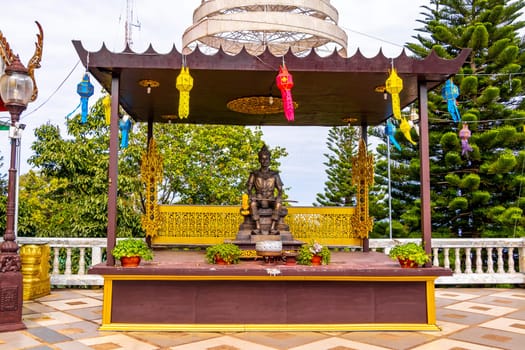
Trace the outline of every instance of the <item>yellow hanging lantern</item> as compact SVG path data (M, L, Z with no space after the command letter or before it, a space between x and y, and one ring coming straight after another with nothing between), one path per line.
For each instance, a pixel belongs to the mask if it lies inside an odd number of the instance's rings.
M189 100L190 96L189 93L193 86L193 79L189 73L189 67L182 66L181 71L176 80L176 88L180 91L179 100L179 118L182 119L187 118L189 114Z
M403 117L401 117L400 129L403 134L408 141L414 145L416 145L416 142L412 140L410 132L411 132L411 128L412 128L407 120Z
M106 124L109 125L110 125L111 115L111 97L110 95L106 95L102 100L105 118Z
M402 79L398 76L395 68L392 69L388 78L386 81L386 90L392 97L392 106L393 114L396 119L401 120L401 114L399 94L403 88L403 83Z

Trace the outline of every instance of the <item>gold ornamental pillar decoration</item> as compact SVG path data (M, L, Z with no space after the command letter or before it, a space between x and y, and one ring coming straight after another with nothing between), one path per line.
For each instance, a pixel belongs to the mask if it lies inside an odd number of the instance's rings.
M48 295L50 294L50 279L49 272L50 266L49 262L50 252L50 246L47 244L31 244L27 245L23 245L19 251L21 257L23 280L23 300L30 300Z
M163 166L163 160L160 154L158 153L155 139L151 138L148 149L142 156L141 173L141 180L144 185L145 191L145 214L143 214L141 220L142 227L145 231L148 242L152 237L156 236L161 225L160 216L160 212L158 202L158 186L162 180Z
M357 186L357 201L355 213L351 220L355 236L361 238L368 238L368 233L372 231L373 225L373 218L369 216L369 190L373 184L374 180L374 164L373 155L367 152L365 141L361 137L359 144L358 155L352 158L352 184Z

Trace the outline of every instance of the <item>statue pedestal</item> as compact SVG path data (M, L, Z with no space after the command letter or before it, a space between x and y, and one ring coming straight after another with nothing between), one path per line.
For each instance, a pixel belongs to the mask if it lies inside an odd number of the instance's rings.
M270 207L266 209L259 209L260 218L261 234L252 234L257 225L250 215L244 216L244 221L240 226L235 240L229 242L237 245L244 250L255 250L255 246L256 242L278 240L282 241L283 246L283 250L297 250L303 243L303 242L295 240L289 230L289 226L283 220L289 211L285 208L281 208L280 217L276 227L280 234L275 235L269 234L272 219L270 219L273 211Z

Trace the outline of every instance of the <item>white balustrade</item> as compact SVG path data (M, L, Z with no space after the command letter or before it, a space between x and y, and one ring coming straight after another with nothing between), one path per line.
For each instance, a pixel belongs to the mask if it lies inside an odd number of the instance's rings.
M525 238L509 239L432 239L432 265L453 269L453 275L439 277L435 284L444 285L483 284L489 285L500 284L525 284ZM58 286L78 286L103 285L103 280L101 276L87 274L88 265L95 265L103 262L103 256L107 242L105 238L34 238L18 237L16 242L20 245L29 244L49 244L53 252L52 263L51 284ZM369 246L372 251L380 251L386 253L398 242L405 242L410 241L421 242L417 239L397 239L393 241L388 239L370 239ZM73 256L78 256L78 261L73 261ZM87 258L89 251L91 259ZM515 258L518 264L516 270ZM60 253L65 250L65 255ZM350 250L355 251L355 247Z

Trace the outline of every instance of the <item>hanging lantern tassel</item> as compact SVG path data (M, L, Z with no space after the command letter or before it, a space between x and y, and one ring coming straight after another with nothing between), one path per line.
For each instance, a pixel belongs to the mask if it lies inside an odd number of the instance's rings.
M465 155L469 152L473 152L473 148L469 145L468 141L471 136L471 132L468 127L468 124L464 123L461 130L459 132L459 136L461 140L462 153L460 154Z
M291 90L294 85L292 75L288 71L284 64L280 66L279 73L276 78L276 83L281 93L283 104L284 113L286 118L289 122L294 120L294 106L292 97Z
M394 136L395 134L395 126L388 120L385 127L385 132L390 141L391 145L392 144L400 151L402 150L401 147L397 141Z
M193 79L189 72L189 67L185 67L183 66L176 80L176 88L180 91L179 98L179 118L182 119L189 117L189 103L190 95L189 93L193 86Z
M392 68L388 77L385 84L386 90L392 97L392 110L393 114L396 119L401 120L401 116L400 101L399 94L403 88L403 83L402 79L398 76L395 68Z
M88 108L88 99L92 96L94 92L94 88L90 81L89 74L85 73L81 82L77 86L77 92L81 98L81 123L83 124L87 122Z
M122 148L126 148L128 147L129 137L129 133L131 129L132 124L130 119L128 115L124 115L119 121L119 127L121 131L121 140L120 147Z
M442 89L442 96L447 102L447 108L453 119L457 123L461 121L461 117L459 111L457 107L457 101L456 99L459 95L459 90L458 86L453 83L452 79L448 79L445 84L445 85Z
M102 101L106 124L109 125L110 125L111 115L111 97L110 95L106 95L103 99Z
M414 145L416 145L416 142L413 141L410 133L412 128L411 127L407 120L403 117L401 117L400 128L401 131L407 140Z

